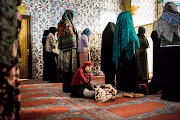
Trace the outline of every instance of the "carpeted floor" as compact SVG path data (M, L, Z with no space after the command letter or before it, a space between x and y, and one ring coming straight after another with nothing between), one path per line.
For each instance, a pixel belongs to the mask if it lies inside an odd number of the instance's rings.
M94 100L90 99L80 98L71 98L69 93L62 93L62 83L48 83L47 81L39 80L29 80L27 81L21 81L21 116L20 114L21 120L30 120L28 119L37 120L101 120L142 120L180 120L180 102L172 102L160 99L160 95L148 95L144 97L140 98L127 98L121 96L125 92L120 91L114 101L103 103L99 103ZM92 76L92 83L95 84L100 83L104 83L104 76Z

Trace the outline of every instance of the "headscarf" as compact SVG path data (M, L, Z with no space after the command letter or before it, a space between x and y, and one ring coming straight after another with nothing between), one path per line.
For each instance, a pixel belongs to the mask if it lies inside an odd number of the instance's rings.
M17 44L17 40L16 40L18 36L17 33L17 26L18 22L17 15L16 1L11 1L1 0L0 3L1 7L0 8L0 15L1 13L0 20L0 63L7 64L5 65L11 66L12 59L12 55L13 45L16 41Z
M108 70L113 70L111 69L115 70L114 67L115 67L112 60L112 56L113 44L114 35L115 23L111 22L109 22L105 28L102 34L102 38L101 51L101 70L105 73L110 71Z
M135 50L139 48L140 47L139 40L135 31L133 24L132 16L130 12L129 11L125 11L121 13L120 13L117 19L114 33L113 50L113 61L116 65L116 69L121 66L121 61L119 61L120 56L121 58L121 53L124 51L126 51L126 58L127 56L128 60L131 60L134 54L135 54Z
M75 11L67 10L66 10L63 15L61 20L58 24L58 29L61 29L61 30L59 30L58 35L58 40L61 34L62 31L62 28L60 28L64 26L62 25L66 22L64 21L69 21L72 25L74 29L74 33L78 32L77 31L75 27L74 26L72 20L73 22L74 12Z
M84 63L84 65L82 67L78 68L74 74L72 79L71 86L77 85L81 85L87 83L89 81L90 83L91 79L91 75L90 74L86 72L85 68L87 67L85 66L91 66L89 65L93 66L93 63L88 61L89 62Z
M77 48L77 40L78 36L77 31L72 21L74 16L74 12L70 10L66 10L63 15L61 20L58 24L58 35L59 45L59 49L61 49L63 51L70 50L76 48Z
M81 35L83 35L83 34L87 36L89 40L89 34L90 36L91 32L89 28L86 28L82 33Z
M162 37L160 36L163 35L168 41L172 42L173 41L174 33L178 35L180 38L180 13L178 12L176 4L172 2L167 2L164 7L163 10L163 12L159 19L157 21L156 27L155 29L158 35L158 38Z
M138 34L136 35L140 36L144 36L145 32L145 28L142 26L140 26L138 30Z

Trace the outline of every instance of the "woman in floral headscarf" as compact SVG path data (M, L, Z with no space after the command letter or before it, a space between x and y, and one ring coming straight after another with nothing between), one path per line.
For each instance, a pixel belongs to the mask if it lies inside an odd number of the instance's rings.
M60 51L59 56L59 77L60 81L63 81L63 91L66 92L70 92L71 84L72 77L77 68L77 40L78 36L77 31L72 21L73 21L74 14L73 11L69 10L66 10L63 15L61 20L58 24L58 33L59 47Z
M153 77L151 81L138 89L134 92L148 94L153 94L161 90L162 90L162 94L161 98L164 99L172 101L180 101L180 96L178 95L180 90L179 87L180 82L179 81L179 77L180 71L179 73L180 63L180 13L179 13L176 5L172 2L167 2L163 8L163 12L159 19L158 18L157 23L155 29L152 33L151 35L153 42Z
M140 47L138 38L133 25L132 16L130 12L129 11L125 11L121 13L120 13L117 19L117 20L114 32L113 49L113 57L112 59L116 66L116 85L117 89L124 91L131 91L138 88L138 84L136 78L136 74L135 55L135 50L139 48Z
M0 119L3 120L18 120L20 119L19 115L20 115L20 92L19 71L19 63L18 65L19 51L18 53L19 44L18 35L21 29L21 21L22 17L19 12L18 13L16 7L21 4L22 0L0 0L0 6L1 4L0 11L1 14L0 19Z

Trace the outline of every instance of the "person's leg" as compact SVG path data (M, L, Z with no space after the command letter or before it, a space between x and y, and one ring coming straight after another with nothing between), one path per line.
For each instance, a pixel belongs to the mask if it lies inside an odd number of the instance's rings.
M108 71L110 72L105 73L105 84L110 84L114 86L115 86L115 80L114 82L115 78L115 73L112 71Z
M86 87L83 92L84 97L89 98L95 98L95 91L93 90L88 90Z

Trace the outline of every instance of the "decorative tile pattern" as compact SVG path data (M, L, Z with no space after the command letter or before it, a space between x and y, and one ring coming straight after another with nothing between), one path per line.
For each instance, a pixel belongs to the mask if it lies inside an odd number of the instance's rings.
M42 43L42 39L43 31L53 26L56 27L66 9L74 10L75 14L74 20L74 24L77 29L79 34L86 28L88 27L93 32L90 36L90 52L91 60L95 65L93 72L93 74L97 74L102 71L100 71L100 53L102 32L109 21L117 23L116 22L117 17L120 12L124 11L124 9L122 3L123 0L23 0L23 1L22 5L26 5L26 14L32 16L32 60L33 58L32 62L33 78L36 78L41 79L43 74L43 68ZM151 22L154 20L153 11L152 7L154 7L154 0L141 0L143 7L141 8L147 8L142 10L140 10L144 12L138 14L145 15L143 24ZM147 12L149 16L147 16Z
M123 10L122 1L123 0L93 0L95 1L88 0L84 1L80 0L23 0L23 1L22 5L26 5L26 11L27 15L31 15L32 17L32 52L33 56L32 60L33 78L36 78L41 79L43 74L42 45L42 39L43 31L53 26L56 27L62 16L65 10L68 9L72 10L75 12L74 23L79 33L80 33L87 27L91 29L92 33L90 37L90 44L91 48L96 48L99 50L95 50L91 49L91 60L95 65L94 69L94 73L95 73L99 72L100 64L100 52L101 42L102 30L105 28L106 24L110 21L114 21L115 23L117 15ZM112 11L112 15L111 17L111 13Z

